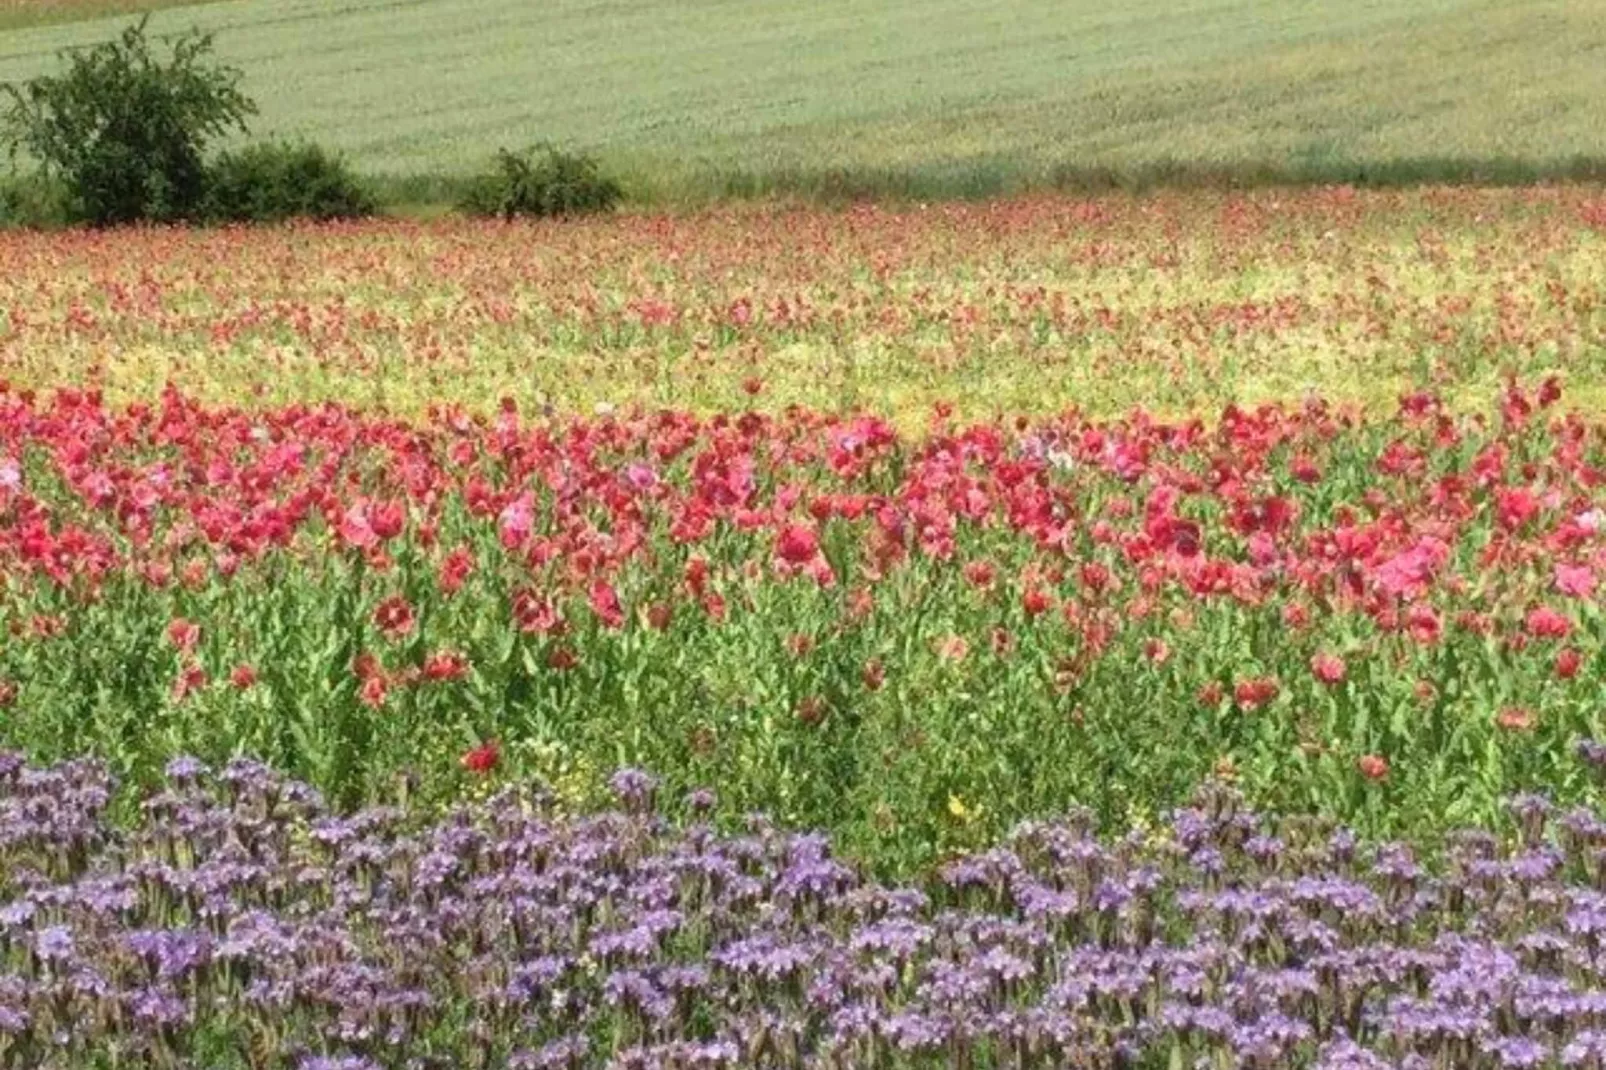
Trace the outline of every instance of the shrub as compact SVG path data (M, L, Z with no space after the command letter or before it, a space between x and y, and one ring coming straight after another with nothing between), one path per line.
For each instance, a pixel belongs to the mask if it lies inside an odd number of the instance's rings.
M7 142L14 159L20 149L39 163L48 176L62 179L70 196L71 217L97 225L185 219L196 211L206 190L203 151L207 140L235 129L245 131L245 118L257 109L239 90L240 70L205 62L213 39L194 30L174 40L166 61L152 54L142 18L114 40L63 54L70 66L64 74L34 78L20 87L7 85L11 105L0 118L0 140Z
M499 215L508 220L516 216L563 216L608 211L622 199L622 191L616 181L602 174L596 161L591 156L565 152L547 144L521 153L499 150L493 171L476 179L462 201L462 209L476 215Z
M60 183L39 175L14 175L0 180L0 228L60 226L67 218L67 197Z
M293 218L324 220L368 216L376 210L374 196L351 171L343 158L312 144L263 143L220 155L207 167L205 200L201 216L210 221L269 222Z

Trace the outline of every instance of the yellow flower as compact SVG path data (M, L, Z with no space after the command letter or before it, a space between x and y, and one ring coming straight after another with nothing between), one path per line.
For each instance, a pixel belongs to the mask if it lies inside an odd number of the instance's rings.
M947 804L948 813L956 819L963 821L969 820L972 814L960 797L955 794L950 794Z

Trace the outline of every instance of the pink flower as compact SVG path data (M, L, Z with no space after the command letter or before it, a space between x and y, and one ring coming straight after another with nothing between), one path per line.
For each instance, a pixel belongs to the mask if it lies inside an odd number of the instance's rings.
M1589 598L1597 589L1597 578L1592 568L1587 565L1576 565L1557 562L1555 566L1555 586L1561 594L1575 598Z
M1343 658L1329 652L1319 652L1311 658L1310 664L1313 675L1322 683L1331 686L1342 682L1347 674L1347 666Z

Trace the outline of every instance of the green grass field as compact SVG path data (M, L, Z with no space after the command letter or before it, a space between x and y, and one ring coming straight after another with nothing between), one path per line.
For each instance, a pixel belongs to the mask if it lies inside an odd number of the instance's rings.
M364 171L397 177L463 174L497 148L547 138L598 152L644 196L832 189L917 195L988 194L1025 186L1233 179L1484 180L1606 175L1606 4L1593 0L1149 0L1123 6L1090 0L507 0L228 0L158 11L151 20L158 34L198 26L217 31L220 54L244 67L263 112L255 132L304 135L345 150ZM50 68L60 47L107 38L124 21L119 16L16 28L30 4L0 7L0 80L17 80ZM40 19L60 19L74 1L97 13L118 0L62 0L33 5Z

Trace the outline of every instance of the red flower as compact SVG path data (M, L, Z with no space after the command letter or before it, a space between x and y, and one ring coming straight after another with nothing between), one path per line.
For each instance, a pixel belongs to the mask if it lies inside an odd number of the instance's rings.
M1536 720L1533 712L1521 707L1506 707L1499 712L1496 718L1497 726L1510 731L1526 731L1534 727Z
M1259 709L1274 699L1279 693L1280 688L1276 680L1269 678L1255 678L1238 682L1234 689L1234 699L1239 708L1247 712Z
M1052 600L1048 594L1036 587L1030 587L1022 594L1022 608L1028 618L1035 618L1048 610L1052 607Z
M411 606L405 598L398 594L385 599L376 607L373 618L376 625L386 637L392 640L398 640L411 633L415 625L415 617Z
M180 702L206 685L208 676L198 663L190 661L182 665L172 687L172 697L174 702Z
M821 696L812 695L804 698L799 702L796 711L796 715L803 724L812 727L816 726L824 720L827 708L825 701Z
M0 709L8 708L16 702L19 692L18 685L13 681L0 678Z
M475 562L472 550L466 546L457 546L443 560L439 568L438 583L442 593L449 596L457 593L474 570Z
M239 690L246 690L252 687L259 678L256 669L248 663L241 663L232 670L229 677L231 685Z
M384 669L378 658L372 652L364 651L355 656L352 667L354 675L360 680L365 681L371 678L384 676Z
M1167 643L1162 639L1156 637L1152 637L1145 640L1143 646L1143 653L1145 658L1155 665L1162 665L1169 659L1170 649Z
M995 568L990 562L983 560L972 560L963 566L962 572L966 580L974 587L985 590L991 586L995 577Z
M1347 674L1347 666L1344 660L1337 655L1325 651L1316 653L1311 659L1310 666L1313 674L1322 684L1335 685L1343 681Z
M552 649L549 653L547 659L547 666L555 671L568 671L578 666L579 662L578 654L569 646L560 646Z
M811 528L801 525L793 524L785 527L777 537L775 551L777 556L783 561L792 565L799 566L809 563L819 551L819 540L815 531Z
M405 525L405 509L401 502L371 502L368 512L369 524L374 534L382 541L388 541L400 535Z
M813 650L815 644L812 637L803 633L794 633L787 638L785 645L788 652L794 659L803 659Z
M496 769L500 761L500 751L498 743L494 738L466 752L460 760L460 764L466 771L479 775L487 775Z
M1374 754L1367 754L1357 760L1357 768L1363 777L1372 781L1380 781L1387 777L1389 770L1389 764L1384 757Z
M1442 634L1442 623L1438 615L1431 607L1418 604L1410 607L1407 616L1407 626L1412 639L1420 644L1426 645L1436 642Z
M1210 681L1198 690L1196 697L1200 704L1208 708L1218 707L1224 696L1224 689L1220 681Z
M372 675L363 680L359 689L358 696L360 703L372 709L380 709L384 704L388 695L388 684L382 675Z
M515 593L511 609L516 626L525 634L552 634L561 631L562 622L557 610L550 600L527 589Z
M673 609L670 604L663 602L657 602L649 606L646 612L647 623L652 630L662 631L668 628L672 621L673 615Z
M862 682L867 691L879 691L885 682L885 668L880 658L871 658L864 664L861 674Z
M443 650L431 654L425 661L422 669L424 678L433 682L446 682L460 679L466 676L468 671L468 663L466 657L455 651Z
M1576 648L1568 647L1558 651L1555 660L1554 670L1557 678L1563 680L1572 680L1580 670L1582 662L1582 655Z
M194 650L200 638L200 629L198 625L184 618L174 618L169 624L166 631L169 642L180 652L188 653Z
M1572 626L1570 620L1558 612L1546 606L1541 606L1529 611L1525 622L1527 631L1532 637L1554 639L1564 638L1570 633Z
M598 579L592 586L589 595L590 606L605 628L618 629L622 627L625 621L625 615L618 594L612 585L606 581Z
M957 663L964 660L969 651L969 643L964 637L956 634L950 634L935 641L934 648L940 658Z

